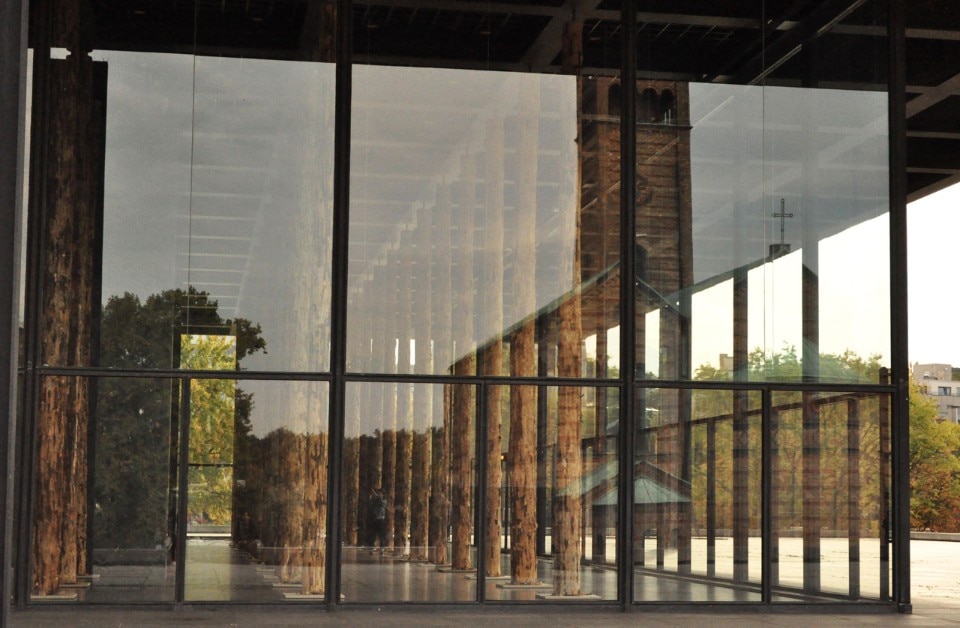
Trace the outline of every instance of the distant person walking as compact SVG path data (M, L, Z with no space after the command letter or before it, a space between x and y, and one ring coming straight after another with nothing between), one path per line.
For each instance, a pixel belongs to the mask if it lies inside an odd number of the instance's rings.
M368 519L372 533L372 543L373 547L379 546L382 554L387 545L386 514L387 516L387 501L381 489L378 485L372 490L368 505L369 511Z

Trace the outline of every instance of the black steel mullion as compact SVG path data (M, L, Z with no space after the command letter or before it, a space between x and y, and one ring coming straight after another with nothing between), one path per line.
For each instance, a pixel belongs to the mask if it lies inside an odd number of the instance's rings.
M766 604L772 603L773 519L773 458L772 453L773 441L772 418L772 391L765 387L762 391L761 450L761 601Z
M621 330L620 347L622 384L620 390L620 454L618 493L618 539L617 543L618 597L625 610L632 608L634 581L632 537L634 532L633 475L635 452L635 431L636 333L635 268L636 200L636 105L637 43L636 6L632 0L623 0L621 8L622 46L621 71L622 99L620 128L621 138L621 179L620 192L621 254L620 315Z
M892 404L892 429L894 581L894 594L901 612L911 612L910 581L909 514L910 484L908 461L909 455L909 387L907 285L907 228L906 205L907 188L906 157L906 0L888 0L888 33L889 75L888 98L889 108L890 242L891 366L896 390Z
M190 405L190 395L191 381L190 377L183 377L181 381L178 420L178 466L177 489L177 526L175 538L176 567L175 572L175 602L179 604L184 602L185 596L185 575L187 540L188 506L189 441Z
M20 126L24 119L26 82L26 27L27 1L14 0L0 4L0 145L8 148L0 152L0 254L0 333L4 339L0 344L0 412L5 413L6 421L0 421L0 471L4 474L0 488L0 607L0 625L7 625L11 602L15 509L15 478L20 476L16 469L18 446L17 398L19 333L18 326L19 273L16 269L21 256L20 233L22 197L20 176L23 171L24 146Z
M352 3L348 0L338 0L336 14L336 83L335 103L333 227L332 232L333 253L332 260L331 323L331 383L329 413L327 512L326 582L325 587L327 609L335 610L340 601L341 584L340 573L342 550L340 541L343 532L341 528L342 493L340 480L342 475L345 395L348 272L349 205L350 193L349 180L352 91Z
M177 379L186 376L196 379L213 379L333 382L335 376L328 372L309 372L164 369L116 369L97 367L43 366L33 369L40 376L75 376L125 378L154 378ZM662 389L715 390L732 391L755 391L766 387L773 391L792 392L894 394L898 390L895 384L880 384L812 382L781 382L698 380L647 380L635 379L632 384L642 387ZM622 379L594 379L546 377L501 377L372 373L343 373L337 376L348 382L372 382L426 384L476 384L503 385L619 387Z
M476 576L477 589L475 599L482 604L485 600L485 573L487 567L485 563L485 547L486 543L484 522L486 510L487 469L486 442L488 437L487 428L488 418L486 414L488 390L488 383L481 383L478 387L476 396L475 419L475 440L476 472L477 476L475 489L476 493L474 519L474 533L476 557Z

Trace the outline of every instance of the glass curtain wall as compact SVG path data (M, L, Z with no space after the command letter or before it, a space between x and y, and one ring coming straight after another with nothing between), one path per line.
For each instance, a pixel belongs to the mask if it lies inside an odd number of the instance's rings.
M258 384L234 380L238 370L290 373L320 381L330 369L330 295L333 164L335 6L319 2L178 3L53 0L31 6L33 165L31 169L27 362L45 369L109 369L116 377L41 377L29 382L27 392L36 432L30 595L56 600L85 584L87 601L285 600L265 579L224 575L253 560L308 599L322 599L326 516L327 384L317 381ZM106 517L131 517L135 509L145 530L118 538ZM142 476L148 487L129 481L101 484L100 466ZM223 379L193 379L185 400L179 371L221 371ZM282 525L265 521L262 513L286 517ZM158 508L138 509L137 502L149 498ZM155 370L166 379L144 379Z
M636 155L636 377L648 386L636 390L636 485L657 474L680 487L678 496L663 491L649 515L634 514L635 601L887 599L886 577L887 459L880 455L841 454L833 434L863 432L848 425L840 408L850 395L812 390L773 394L771 407L763 408L757 384L882 384L890 361L888 117L887 113L886 2L849 5L769 1L711 5L712 16L682 11L659 15L660 2L642 3L637 20ZM763 503L762 441L772 436L772 503ZM765 519L775 528L770 567L764 568L761 530ZM858 425L877 424L881 415L875 402L857 404ZM852 496L836 482L858 483L861 477L876 478L881 487ZM696 389L703 381L737 383L735 390ZM801 414L793 443L781 418ZM802 557L802 570L787 569L788 557ZM889 435L874 431L882 448L889 448ZM656 386L667 381L691 383L677 389ZM871 551L853 549L862 541Z
M30 173L24 347L25 466L32 474L23 516L23 595L47 602L441 603L890 601L891 449L888 138L886 2L715 2L480 2L278 0L157 2L38 0L31 7ZM348 62L350 93L336 94L336 58ZM333 239L335 212L348 228L349 237Z
M358 523L369 510L360 500L386 501L386 538L369 538L344 552L344 593L355 601L424 599L423 585L433 600L617 600L614 559L601 558L603 578L593 578L586 512L596 499L606 500L600 519L616 511L618 388L497 384L501 380L615 380L619 377L620 203L620 35L617 6L573 12L559 3L522 3L395 6L374 2L357 5L353 14L349 266L347 316L347 367L352 373L396 377L398 383L362 388L360 426L360 445L346 444L343 493L361 496L344 504L346 521ZM378 473L382 498L356 480ZM374 459L357 452L365 437L376 438ZM595 475L598 485L586 496L580 485ZM616 523L610 521L597 544L601 549ZM412 570L408 561L425 561L436 565ZM432 498L443 512L431 517ZM363 572L356 585L347 576ZM464 381L490 382L482 388Z

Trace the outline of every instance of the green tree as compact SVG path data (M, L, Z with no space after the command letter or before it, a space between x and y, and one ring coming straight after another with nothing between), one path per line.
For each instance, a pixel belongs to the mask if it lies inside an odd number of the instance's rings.
M191 515L202 516L202 522L223 525L231 523L237 387L235 381L226 379L192 379L191 384L189 444L189 509ZM181 368L195 370L230 370L235 368L235 344L233 336L192 334L181 337Z
M937 403L922 392L919 386L911 380L910 389L910 450L909 465L912 490L911 503L911 525L916 528L933 531L948 532L960 531L960 442L960 425L937 420Z
M94 475L94 546L100 548L150 548L162 545L170 536L175 516L172 489L176 486L177 420L179 409L179 381L160 378L126 378L104 377L97 380L96 393ZM238 368L241 358L266 348L260 326L243 319L224 319L219 315L217 304L208 294L192 288L168 290L147 297L145 301L130 293L111 297L103 308L99 362L102 367L124 369L167 369L179 367L181 362L181 336L199 330L234 335L236 339L232 368ZM249 412L253 400L237 389L233 394L235 432L241 435L249 432ZM233 456L233 447L219 443L219 451ZM193 391L202 407L203 393Z

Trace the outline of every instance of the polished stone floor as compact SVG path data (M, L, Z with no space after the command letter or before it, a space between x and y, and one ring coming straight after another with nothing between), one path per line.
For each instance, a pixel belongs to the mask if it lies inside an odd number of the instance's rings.
M689 607L689 612L657 612L662 607L638 605L626 613L599 607L532 604L519 607L476 607L445 609L434 606L371 604L329 613L313 605L290 604L284 609L251 606L203 607L187 605L140 609L68 604L37 604L11 614L8 625L17 628L34 628L51 626L106 627L217 626L222 628L280 626L430 626L548 626L563 628L650 626L667 628L708 625L712 628L752 628L762 626L781 628L804 626L816 628L839 626L853 628L895 626L960 628L960 542L914 541L912 545L911 575L913 594L912 614L890 613L891 607L845 607L834 612L803 613L805 604L774 607L754 607L748 611L729 611L716 607ZM147 569L127 567L121 569L127 576L108 574L105 569L95 585L80 595L107 595L104 589L116 589L123 583L139 596L152 592L158 598L166 587L172 599L174 581L161 564ZM223 559L236 560L238 570L256 575L258 567L243 563L244 556L214 543L211 548ZM368 558L371 567L378 569L399 563ZM728 587L715 587L716 595ZM357 564L360 573L368 566ZM783 612L795 607L798 612ZM661 574L663 582L671 579Z
M480 599L476 572L456 572L433 564L406 560L403 556L357 547L345 547L342 552L341 601L352 603L470 603ZM188 540L185 576L185 602L221 602L261 604L323 602L323 596L306 594L293 576L288 584L280 582L277 566L263 565L222 538L195 538ZM760 602L760 539L751 539L749 580L745 583L732 582L732 541L723 538L717 543L715 574L707 576L704 542L695 539L693 550L693 574L677 575L675 550L662 552L658 567L656 546L647 543L644 566L636 566L634 596L636 601L673 602ZM98 603L167 603L175 601L176 564L171 563L149 565L99 565L91 587L70 590L78 601ZM837 597L848 593L850 572L845 539L825 539L822 546L821 580L826 596L805 596L799 591L802 580L801 539L780 539L781 588L776 589L776 602L829 601L831 589ZM553 561L543 558L538 561L539 586L512 587L508 578L487 578L483 598L490 602L552 602ZM611 562L584 565L581 570L582 596L561 601L596 602L617 601L617 571ZM864 541L859 572L861 596L867 599L879 598L878 542ZM510 574L509 555L504 553L500 573Z

